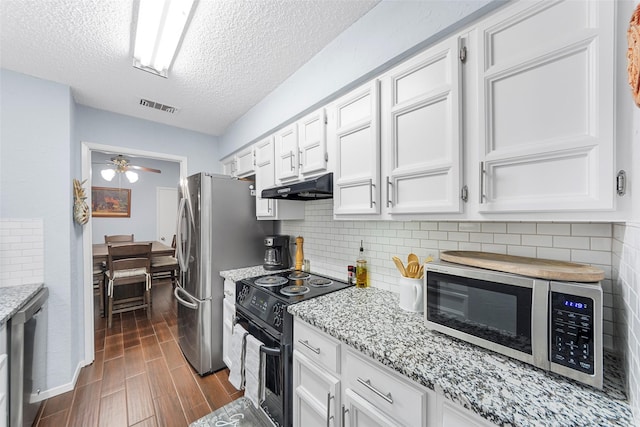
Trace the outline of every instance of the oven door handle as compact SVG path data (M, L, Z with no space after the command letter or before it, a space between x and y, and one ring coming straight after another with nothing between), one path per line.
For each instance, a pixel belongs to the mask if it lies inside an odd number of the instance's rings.
M280 356L281 354L281 350L280 348L270 347L265 347L264 345L260 347L260 351L265 354L271 356Z

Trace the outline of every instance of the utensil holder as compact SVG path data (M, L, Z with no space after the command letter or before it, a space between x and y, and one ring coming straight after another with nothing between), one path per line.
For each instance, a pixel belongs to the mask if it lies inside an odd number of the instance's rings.
M400 289L400 295L399 304L400 308L406 311L420 313L424 311L424 303L423 299L424 285L424 279L410 278L401 276L398 281Z

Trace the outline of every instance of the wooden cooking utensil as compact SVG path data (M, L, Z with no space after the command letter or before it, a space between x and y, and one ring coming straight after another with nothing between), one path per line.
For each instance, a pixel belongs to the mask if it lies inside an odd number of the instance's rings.
M420 265L417 275L417 278L422 278L424 274L424 265Z
M407 277L416 278L418 274L420 268L420 264L416 261L412 261L408 263L407 268L406 266Z
M392 259L397 268L403 276L407 277L407 273L404 266L402 262L397 256L393 256Z
M418 263L419 263L419 259L417 255L413 253L410 253L408 256L408 262L410 262L414 261Z

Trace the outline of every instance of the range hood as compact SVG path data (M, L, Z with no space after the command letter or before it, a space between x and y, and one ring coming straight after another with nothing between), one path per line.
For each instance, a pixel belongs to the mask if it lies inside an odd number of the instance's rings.
M305 181L283 186L264 189L260 196L264 199L303 200L301 201L324 199L333 198L333 174L329 173L318 177Z

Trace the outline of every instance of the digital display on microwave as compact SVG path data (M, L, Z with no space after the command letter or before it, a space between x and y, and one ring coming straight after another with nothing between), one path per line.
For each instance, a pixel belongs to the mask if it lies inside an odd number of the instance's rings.
M581 310L588 310L588 307L586 303L581 302L577 301L565 300L564 302L564 306L573 308Z

